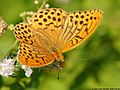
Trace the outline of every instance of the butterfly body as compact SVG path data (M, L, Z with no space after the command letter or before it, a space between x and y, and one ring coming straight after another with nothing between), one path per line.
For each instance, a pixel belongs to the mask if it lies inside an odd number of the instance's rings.
M95 30L101 20L102 16L103 16L103 12L100 10L99 9L86 11L82 12L72 12L68 13L65 11L61 9L53 8L48 8L44 10L40 10L31 17L28 23L21 23L15 26L14 33L17 38L20 42L20 47L18 55L18 59L22 62L21 63L31 67L40 67L48 65L54 61L56 61L55 60L64 62L64 58L62 54L62 53L66 52L74 48L89 37Z

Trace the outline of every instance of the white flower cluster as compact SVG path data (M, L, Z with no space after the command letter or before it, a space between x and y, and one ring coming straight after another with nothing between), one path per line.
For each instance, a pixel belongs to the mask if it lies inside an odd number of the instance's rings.
M25 65L22 65L22 69L24 69L25 73L26 76L29 77L30 77L33 72L31 68Z
M38 0L34 0L34 4L36 5L40 3L39 2Z
M49 4L45 4L45 8L49 8Z
M14 62L15 64L14 60L10 59L6 59L1 63L0 61L0 75L4 76L5 77L9 75L13 75L14 71Z
M19 68L15 67L15 60L13 59L8 58L10 59L5 58L7 59L3 60L3 62L0 62L0 75L2 75L4 77L8 77L10 75L14 75L14 71L17 71L18 69ZM24 68L25 74L28 78L29 77L30 77L33 72L31 68L24 65L20 66L22 67L23 70Z
M19 16L23 18L24 17L28 16L32 16L34 13L33 11L25 11L23 12L19 15Z

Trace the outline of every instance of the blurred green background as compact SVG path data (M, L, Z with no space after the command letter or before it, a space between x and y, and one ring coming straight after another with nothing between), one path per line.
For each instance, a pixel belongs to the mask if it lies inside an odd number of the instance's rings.
M88 39L83 43L74 49L66 53L64 53L66 64L65 62L65 66L63 69L60 73L60 78L58 81L57 76L57 72L52 72L48 73L43 71L38 72L40 71L38 69L34 69L34 72L30 78L25 77L24 75L24 71L22 70L16 73L16 76L5 78L1 76L0 77L0 90L23 90L21 89L30 90L89 90L96 87L120 87L120 34L120 0L50 0L46 3L50 3L50 7L54 7L61 8L69 12L70 11L76 11L92 9L98 8L104 11L104 16L99 26L94 34ZM33 0L0 0L0 16L2 16L5 21L9 24L16 24L22 22L22 20L19 16L20 13L24 11L37 11L37 9L33 2ZM13 44L15 40L15 38L12 32L13 31L8 30L1 36L0 37L0 60L4 59L7 52L11 49ZM40 5L42 4L42 0L40 0Z

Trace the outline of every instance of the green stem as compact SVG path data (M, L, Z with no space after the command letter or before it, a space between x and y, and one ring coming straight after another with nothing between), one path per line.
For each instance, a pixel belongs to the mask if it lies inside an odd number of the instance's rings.
M8 51L7 56L7 58L10 54L15 48L17 46L18 40L15 40L15 41L11 49Z
M43 4L41 5L40 10L43 9L43 8L48 0L43 0Z

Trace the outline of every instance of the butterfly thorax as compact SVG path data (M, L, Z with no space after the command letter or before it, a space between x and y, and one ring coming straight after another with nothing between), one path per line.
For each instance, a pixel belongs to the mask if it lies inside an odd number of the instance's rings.
M64 59L64 56L63 56L61 51L58 49L54 47L53 49L52 47L50 51L49 49L50 53L52 53L57 61L62 61L63 63Z

